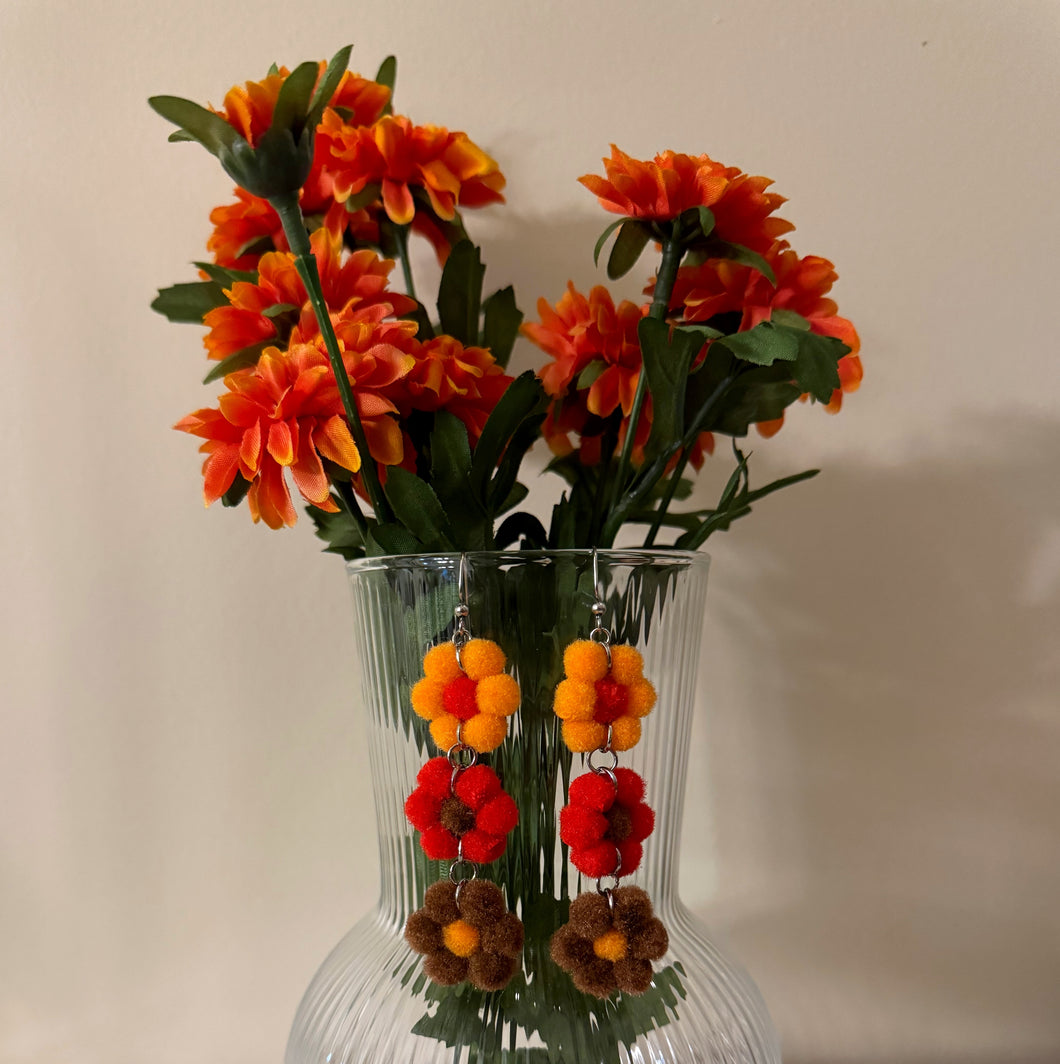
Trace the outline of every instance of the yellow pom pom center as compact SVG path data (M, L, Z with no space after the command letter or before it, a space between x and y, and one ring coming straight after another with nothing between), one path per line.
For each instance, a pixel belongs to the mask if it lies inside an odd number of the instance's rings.
M457 957L466 958L470 956L478 949L480 942L480 936L477 929L462 919L459 919L443 927L443 940L446 948Z
M627 954L627 941L625 937L620 931L613 929L596 938L593 942L593 950L596 956L602 959L614 962L622 960Z

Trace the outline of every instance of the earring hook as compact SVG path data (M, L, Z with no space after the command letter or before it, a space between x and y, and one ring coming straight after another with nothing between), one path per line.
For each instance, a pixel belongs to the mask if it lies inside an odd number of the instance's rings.
M603 623L603 617L606 611L606 604L603 599L603 595L600 581L598 548L592 547L592 568L594 601L591 608L594 622L594 627L590 634L590 639L602 645L606 654L608 669L612 667L611 632Z
M468 596L468 569L466 553L461 553L458 568L458 603L454 608L454 619L455 625L452 639L455 649L458 666L463 670L462 655L462 649L471 640L471 634L468 622L469 613Z

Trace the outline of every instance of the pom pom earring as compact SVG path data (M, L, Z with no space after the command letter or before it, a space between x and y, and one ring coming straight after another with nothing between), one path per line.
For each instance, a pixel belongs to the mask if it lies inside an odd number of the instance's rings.
M568 922L553 934L550 943L551 959L571 974L575 986L582 992L604 999L616 990L641 995L652 983L652 961L661 959L668 947L667 931L654 914L649 896L640 888L619 886L620 878L635 872L642 860L642 844L654 828L654 813L644 801L645 781L631 769L618 767L618 751L630 750L640 739L641 721L654 707L655 689L643 676L643 659L633 646L612 645L612 632L602 624L606 608L601 595L597 552L593 550L593 628L588 639L572 642L564 653L565 676L555 691L554 712L562 721L562 737L572 752L586 754L590 771L569 783L568 803L560 812L560 837L569 848L571 863L585 876L597 879L596 892L584 892L572 902Z
M454 631L450 641L430 648L423 657L424 677L411 688L413 711L430 722L430 737L445 754L429 760L417 774L417 785L405 802L406 819L420 834L420 845L429 859L451 861L447 877L426 889L423 907L408 917L404 938L415 952L424 955L424 971L434 982L449 986L467 980L479 990L492 991L505 987L518 968L523 944L523 926L518 917L508 911L501 888L478 878L478 866L499 859L518 820L517 806L493 770L478 760L480 755L496 749L507 736L507 719L519 709L520 691L515 679L505 673L506 655L494 641L471 637L467 599L467 561L461 555L458 579L459 604L454 608Z

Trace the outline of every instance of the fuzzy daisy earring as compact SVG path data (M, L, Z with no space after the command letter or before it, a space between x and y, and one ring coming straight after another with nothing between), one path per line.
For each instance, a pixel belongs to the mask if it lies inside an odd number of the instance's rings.
M466 980L482 991L501 990L516 972L523 943L523 925L507 908L501 888L478 877L479 866L497 860L505 850L507 837L518 821L517 806L492 768L478 760L480 756L497 748L507 736L507 719L518 709L521 694L515 679L505 673L506 656L494 641L472 638L469 622L466 556L461 556L458 580L459 602L455 608L452 640L430 648L424 658L424 676L410 690L414 712L430 722L430 736L444 754L428 761L417 775L417 785L404 804L407 819L418 832L420 845L429 859L451 862L445 878L426 889L423 907L409 916L404 935L411 948L424 956L424 972L436 983L453 986Z
M611 630L602 623L607 609L601 595L597 552L593 550L593 627L588 638L571 643L564 652L565 677L555 691L554 712L561 718L564 743L574 752L586 755L589 772L570 782L567 804L560 813L560 836L569 849L571 863L585 876L596 880L596 890L583 893L571 903L569 921L554 933L549 947L553 961L569 972L578 990L603 999L616 990L639 995L649 988L653 973L652 961L662 958L668 947L667 931L655 915L648 894L635 886L619 886L621 878L636 872L642 858L642 844L654 828L654 813L644 802L645 781L631 769L618 767L618 752L631 749L640 739L641 721L655 705L655 689L643 676L643 659L633 646L613 645Z

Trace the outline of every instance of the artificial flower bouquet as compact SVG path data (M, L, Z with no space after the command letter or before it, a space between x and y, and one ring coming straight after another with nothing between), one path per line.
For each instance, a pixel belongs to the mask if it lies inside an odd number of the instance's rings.
M746 456L736 443L753 429L766 438L778 432L789 404L807 398L833 413L861 381L858 335L828 295L837 274L829 260L793 251L772 182L702 156L667 152L643 162L612 148L603 173L579 180L616 219L604 230L593 253L613 280L627 273L653 248L655 269L642 302L616 301L602 284L583 294L570 283L556 304L538 300L538 321L524 322L511 287L483 294L485 266L465 228L463 212L503 203L504 176L495 161L464 133L417 123L392 109L396 64L391 56L372 80L348 71L349 46L327 63L307 62L231 89L217 109L167 95L151 98L153 109L178 127L169 139L197 141L215 156L236 183L233 202L216 208L198 280L162 289L153 306L171 320L206 326L207 383L222 382L220 399L180 420L175 427L202 439L205 502L248 506L253 519L276 529L296 523L292 484L329 550L345 557L470 550L610 547L623 526L643 525L645 547L670 534L674 547L694 549L772 491L814 475L811 470L751 489ZM518 477L526 452L543 437L553 455L547 467L567 482L547 523L518 508L528 492ZM720 435L732 439L735 467L713 509L677 510ZM416 287L408 246L427 239L443 267L435 299ZM512 377L505 369L520 333L547 355L539 370ZM393 287L398 262L404 291Z

